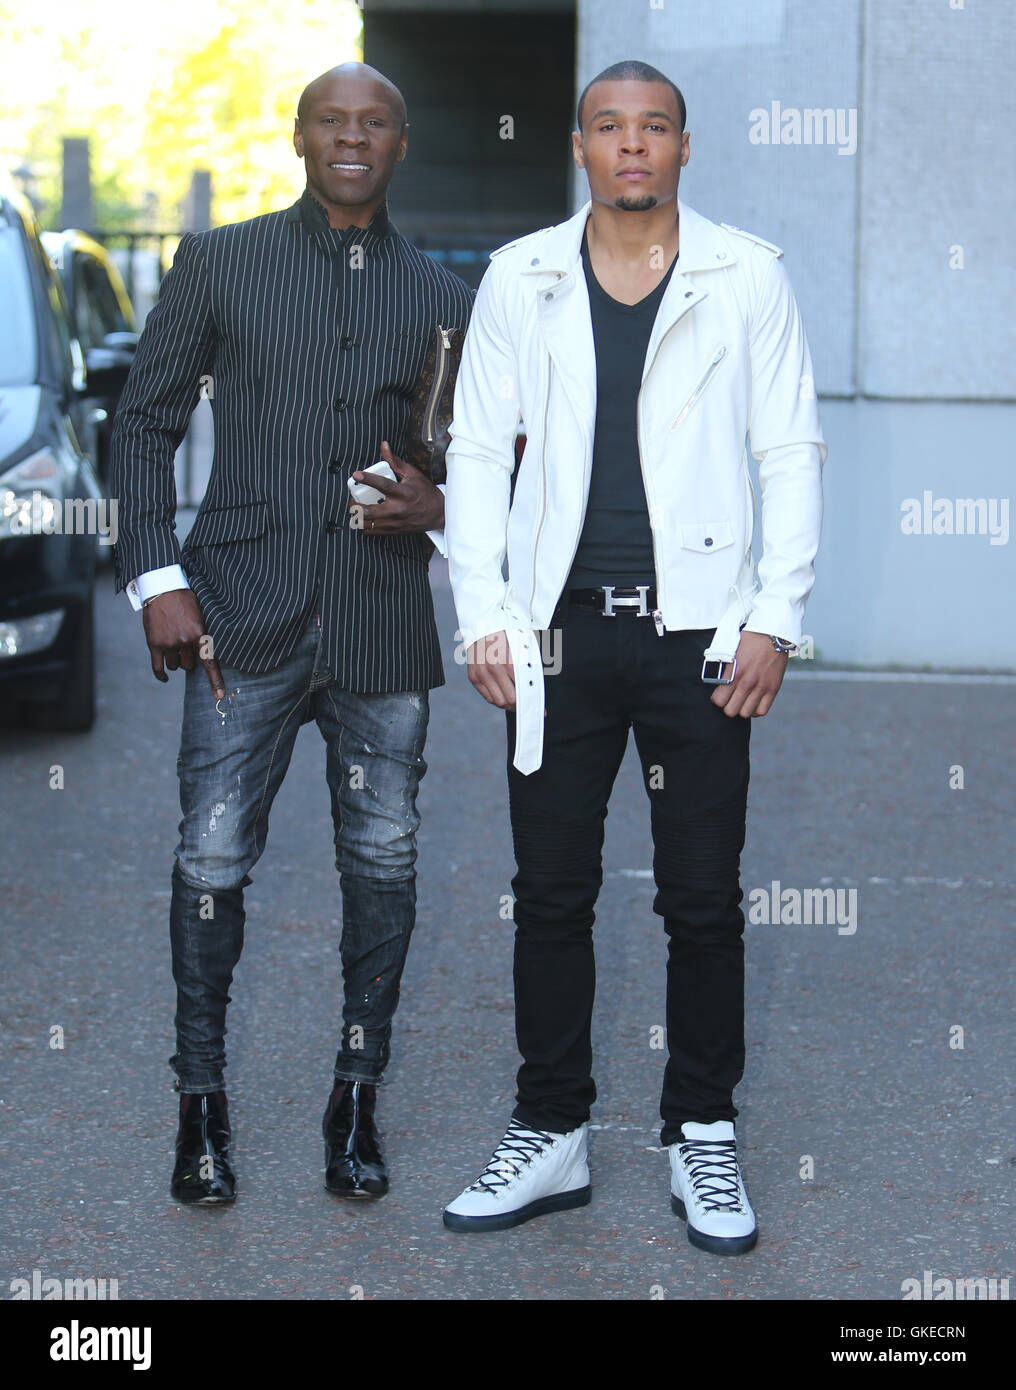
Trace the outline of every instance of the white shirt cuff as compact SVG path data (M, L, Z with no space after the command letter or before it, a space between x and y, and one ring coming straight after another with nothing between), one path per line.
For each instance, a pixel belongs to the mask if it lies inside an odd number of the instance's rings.
M146 600L163 593L175 590L186 589L190 587L181 565L173 564L143 573L126 586L126 592L134 610L139 611Z
M442 556L447 559L447 547L445 539L445 533L443 529L440 530L430 531L426 533ZM436 484L437 488L444 496L446 492L446 484Z

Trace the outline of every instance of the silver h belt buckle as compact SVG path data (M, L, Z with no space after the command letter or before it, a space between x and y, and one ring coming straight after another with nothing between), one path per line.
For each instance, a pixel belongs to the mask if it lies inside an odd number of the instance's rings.
M615 616L615 610L637 608L636 616L649 616L651 612L648 608L646 595L649 587L645 585L635 586L638 596L614 597L615 586L611 585L602 586L604 594L603 616Z

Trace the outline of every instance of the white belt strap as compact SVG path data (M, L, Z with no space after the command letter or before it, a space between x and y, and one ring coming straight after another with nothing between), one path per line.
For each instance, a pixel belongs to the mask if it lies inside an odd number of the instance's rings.
M527 775L537 770L542 762L545 702L544 677L541 647L533 630L509 627L507 632L516 685L516 737L513 764L519 772Z
M740 626L746 615L746 604L739 589L731 588L732 599L715 630L710 644L704 654L704 661L711 663L716 662L729 663L734 661L740 638Z

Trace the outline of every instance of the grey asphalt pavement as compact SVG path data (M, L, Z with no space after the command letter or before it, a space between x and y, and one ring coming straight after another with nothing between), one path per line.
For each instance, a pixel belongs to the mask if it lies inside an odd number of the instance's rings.
M18 1278L117 1278L120 1299L900 1299L910 1279L1015 1278L1012 1035L1014 906L1013 771L1016 683L827 679L793 667L772 713L752 726L752 787L743 887L856 891L856 926L759 922L748 925L748 1052L737 1133L761 1234L754 1253L726 1260L693 1249L669 1207L667 1155L658 1148L665 938L653 911L648 807L631 747L611 801L597 929L596 1103L591 1140L593 1203L498 1235L445 1232L440 1210L481 1169L510 1116L516 1060L511 997L512 922L500 915L513 868L505 794L504 718L480 700L453 659L455 620L443 566L432 566L448 683L434 693L420 810L419 911L380 1109L393 1187L381 1203L348 1207L323 1191L321 1128L337 1034L340 897L333 864L323 745L313 726L303 730L248 897L247 943L230 1013L228 1074L240 1195L232 1209L187 1209L168 1198L176 1108L171 1069L173 1000L166 911L178 813L175 770L183 679L161 687L151 676L139 620L103 573L99 609L100 716L91 735L55 737L7 728L0 734L5 864L0 1001L2 1031L0 1299ZM949 787L957 764L965 786Z

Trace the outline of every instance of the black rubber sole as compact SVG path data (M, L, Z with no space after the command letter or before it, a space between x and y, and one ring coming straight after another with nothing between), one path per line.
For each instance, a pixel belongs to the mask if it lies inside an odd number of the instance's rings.
M370 1201L379 1199L387 1194L388 1188L378 1192L371 1192L364 1189L341 1189L329 1186L325 1183L324 1190L335 1196L346 1200L357 1201Z
M462 1232L493 1231L513 1228L541 1215L588 1205L591 1200L591 1184L582 1188L563 1193L552 1194L513 1211L491 1216L471 1217L445 1211L443 1215L444 1226L450 1230Z
M756 1246L758 1236L758 1227L750 1234L742 1237L720 1237L707 1235L699 1231L691 1225L687 1223L686 1227L688 1240L695 1247L714 1254L725 1255L737 1255L746 1253ZM671 1193L671 1205L673 1213L688 1223L686 1206L683 1201Z
M236 1194L225 1196L214 1195L210 1196L195 1197L178 1195L171 1192L170 1197L174 1203L190 1206L204 1206L208 1207L229 1205L235 1202Z

